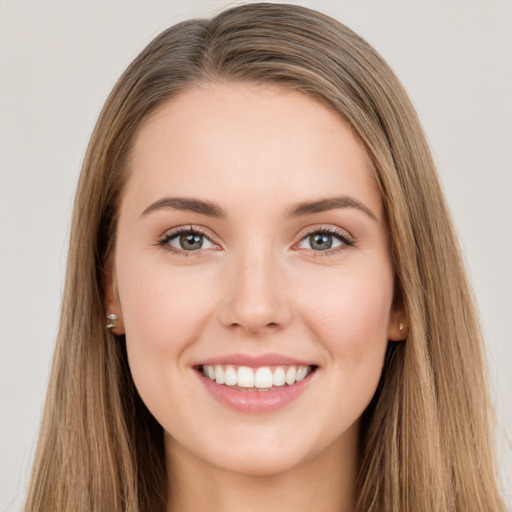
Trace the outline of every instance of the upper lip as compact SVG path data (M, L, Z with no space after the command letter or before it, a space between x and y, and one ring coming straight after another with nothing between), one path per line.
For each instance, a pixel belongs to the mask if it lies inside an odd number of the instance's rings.
M234 353L210 358L198 362L195 366L214 365L225 365L246 366L256 368L266 366L315 366L311 361L307 361L281 354L273 353L269 353L257 355L244 354L240 353Z

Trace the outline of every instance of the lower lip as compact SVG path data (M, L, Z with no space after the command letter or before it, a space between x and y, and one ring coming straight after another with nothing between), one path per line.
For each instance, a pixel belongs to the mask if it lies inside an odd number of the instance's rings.
M225 385L220 385L211 380L200 373L196 372L208 391L212 394L215 399L234 410L247 413L263 413L275 411L284 407L302 394L312 382L316 371L309 374L305 379L290 386L285 386L265 391L245 391Z

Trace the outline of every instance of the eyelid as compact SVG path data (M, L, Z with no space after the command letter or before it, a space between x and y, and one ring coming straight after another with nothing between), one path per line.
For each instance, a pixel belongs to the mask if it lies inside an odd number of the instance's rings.
M159 236L156 241L156 245L160 246L171 253L189 256L196 256L205 251L213 250L211 249L200 249L191 251L187 251L174 247L167 243L170 240L183 233L191 233L200 235L210 241L213 245L217 246L215 250L222 247L221 245L217 240L216 236L212 235L210 230L202 226L189 224L187 225L183 225L168 229Z
M183 233L193 233L203 236L216 246L216 250L223 248L216 236L207 228L197 225L188 224L174 227L166 230L156 239L156 244L172 253L188 256L195 256L213 249L201 249L190 251L186 251L172 246L167 243L169 240ZM296 248L298 250L297 246L301 241L315 233L325 233L337 237L341 242L340 246L323 251L319 251L311 249L302 249L314 254L313 256L318 257L331 255L352 246L356 243L355 239L348 231L337 226L317 224L319 225L310 226L301 232L297 241L293 244L292 248Z
M337 237L342 242L340 246L322 251L316 251L312 249L301 249L312 253L316 257L326 256L334 254L342 250L344 250L355 245L356 241L354 237L346 230L332 225L323 225L319 224L319 225L310 226L300 233L298 241L294 243L293 247L295 247L307 237L317 233L325 233Z

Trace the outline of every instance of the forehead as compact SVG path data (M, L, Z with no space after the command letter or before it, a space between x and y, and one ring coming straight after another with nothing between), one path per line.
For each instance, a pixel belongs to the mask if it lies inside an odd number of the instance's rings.
M164 103L141 125L134 140L130 162L130 177L126 193L134 192L149 201L163 194L209 196L218 193L252 197L275 195L272 200L307 200L314 196L331 196L336 193L347 193L363 195L380 211L380 196L370 161L362 144L345 121L334 111L316 100L301 93L275 86L234 83L221 83L202 86L184 92Z

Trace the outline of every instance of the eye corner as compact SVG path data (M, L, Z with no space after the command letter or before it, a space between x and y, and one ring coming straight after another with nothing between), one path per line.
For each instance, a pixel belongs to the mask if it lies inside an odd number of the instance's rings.
M347 249L355 245L355 239L349 232L336 226L316 225L308 228L300 234L300 239L291 248L298 250L303 249L312 253L314 257L331 255ZM323 237L323 240L317 240L317 248L311 246L311 237L316 236ZM301 244L306 241L310 247L302 247ZM323 242L325 247L320 247Z
M216 241L214 236L202 228L194 225L184 225L178 227L166 230L163 234L158 237L156 241L156 245L169 252L181 256L198 256L206 251L215 250L221 250L222 246ZM192 247L185 248L182 243L186 241L184 237L189 237ZM171 242L177 240L177 245L172 244ZM194 243L199 245L193 248ZM179 238L184 238L183 241ZM205 242L208 247L205 247Z

